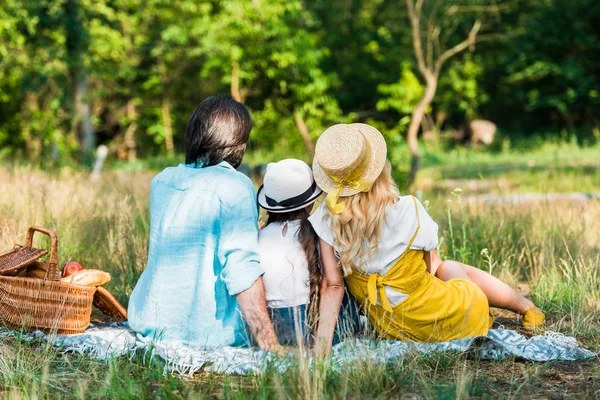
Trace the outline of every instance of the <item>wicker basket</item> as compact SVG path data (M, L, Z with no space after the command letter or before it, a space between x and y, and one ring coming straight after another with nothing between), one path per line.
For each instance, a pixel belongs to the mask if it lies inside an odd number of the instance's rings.
M37 249L27 246L20 246L16 245L12 250L0 254L0 275L16 275L17 270L26 266L47 254L48 250Z
M71 334L82 333L89 326L93 300L97 288L60 282L61 276L58 267L58 240L55 232L39 227L30 227L28 231L26 247L31 248L34 232L40 232L48 235L51 239L50 255L47 264L47 271L44 279L20 277L0 276L0 322L12 328L18 329L23 328L28 330L35 329L62 334Z

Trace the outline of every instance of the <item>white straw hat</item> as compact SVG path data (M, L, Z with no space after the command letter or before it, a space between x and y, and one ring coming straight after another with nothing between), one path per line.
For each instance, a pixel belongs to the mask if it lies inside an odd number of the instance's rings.
M336 211L333 209L339 198L353 195L360 192L368 191L384 169L387 157L387 149L384 137L377 129L369 125L360 123L352 124L338 124L326 129L317 141L313 163L313 171L315 180L320 188L330 194L327 205L335 213L343 212L343 206Z
M258 191L258 202L261 207L270 212L275 213L284 213L298 210L306 207L314 203L323 191L317 186L310 168L305 162L295 159L285 159L275 163L269 163L267 166L263 184Z

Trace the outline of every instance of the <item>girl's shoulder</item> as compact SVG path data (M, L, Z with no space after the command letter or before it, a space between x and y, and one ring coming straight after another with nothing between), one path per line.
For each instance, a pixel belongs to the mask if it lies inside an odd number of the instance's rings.
M397 202L389 206L388 211L387 209L388 216L391 214L395 216L407 216L412 214L416 214L415 201L419 201L411 195L405 195L403 196L399 196Z
M310 223L318 237L333 247L333 236L331 230L331 219L327 217L329 212L324 201L322 201L313 211L308 219Z
M414 225L429 226L437 230L437 226L421 202L415 197L411 195L399 196L397 202L388 209L386 217L388 224L400 220L404 223L414 223Z

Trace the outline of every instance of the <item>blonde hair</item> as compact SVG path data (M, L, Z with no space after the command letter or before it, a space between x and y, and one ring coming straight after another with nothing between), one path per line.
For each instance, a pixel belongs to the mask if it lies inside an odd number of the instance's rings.
M358 270L367 257L371 256L378 250L378 242L382 225L385 221L387 207L397 202L399 194L398 189L392 179L390 162L386 161L385 167L368 192L363 192L341 199L346 201L346 207L343 213L329 216L331 220L331 227L335 247L339 249L340 261L344 276L350 275L353 271Z

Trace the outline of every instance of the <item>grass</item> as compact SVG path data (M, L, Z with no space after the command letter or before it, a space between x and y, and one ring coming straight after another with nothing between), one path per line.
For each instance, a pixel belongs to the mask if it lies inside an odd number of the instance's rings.
M600 397L600 368L597 361L540 364L510 360L493 362L467 358L460 354L409 355L391 364L377 365L364 360L341 372L326 367L310 370L301 362L293 369L283 374L268 370L259 375L246 377L224 376L202 372L190 379L164 374L161 362L138 353L132 361L125 357L101 362L86 356L66 354L41 342L23 340L18 337L0 341L0 398L389 398L414 398L441 399L498 397L507 398L556 397L589 398ZM548 313L548 329L574 336L584 345L597 351L600 344L600 203L545 202L519 205L466 203L465 198L476 193L571 190L600 191L598 169L560 166L532 171L530 167L494 170L488 161L485 167L468 166L481 172L472 174L459 160L453 165L433 165L424 169L417 184L434 219L440 223L441 255L487 269L511 284L528 288L534 301ZM128 170L111 169L104 174L100 182L92 184L87 173L67 168L45 171L21 165L0 167L0 249L10 249L14 243L23 243L28 225L42 225L58 232L61 265L70 260L111 272L113 280L106 286L124 305L145 265L147 256L149 183L154 173L140 168ZM518 320L505 312L500 322L516 327ZM479 186L500 180L509 184L485 188ZM528 157L515 157L518 165L528 166ZM452 189L462 186L462 194Z

